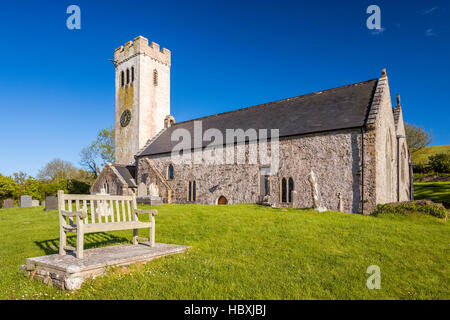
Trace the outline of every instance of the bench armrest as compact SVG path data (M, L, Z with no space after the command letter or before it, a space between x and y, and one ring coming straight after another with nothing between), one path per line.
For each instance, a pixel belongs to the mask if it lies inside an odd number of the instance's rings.
M157 215L158 213L158 211L154 209L150 210L134 209L135 213L140 214L148 214Z
M83 219L86 218L87 218L87 213L82 211L68 211L62 210L60 211L63 216L70 217L77 217L77 216Z

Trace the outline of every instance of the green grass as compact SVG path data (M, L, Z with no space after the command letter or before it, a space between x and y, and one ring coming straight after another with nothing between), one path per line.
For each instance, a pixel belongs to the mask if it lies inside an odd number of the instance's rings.
M443 153L450 152L450 145L442 145L438 146L432 146L426 147L416 152L412 152L411 154L412 162L419 164L427 164L429 160L428 161L429 156L440 153Z
M164 205L158 208L156 235L157 242L190 245L188 252L154 260L147 264L130 268L132 272L123 268L112 270L110 274L85 283L79 292L71 293L48 287L36 280L32 281L18 272L19 265L24 263L26 257L57 253L58 237L57 212L43 212L42 207L27 209L0 209L0 231L2 238L0 245L0 299L232 299L450 299L450 271L449 256L450 228L447 222L423 215L403 216L381 215L377 217L333 212L318 213L311 210L288 210L252 205L211 206L201 205ZM86 235L87 248L123 243L131 240L131 231ZM381 267L381 290L368 290L366 268L372 264Z
M423 199L431 200L435 202L446 203L450 203L450 182L431 182L427 183L414 183L414 198L418 200Z

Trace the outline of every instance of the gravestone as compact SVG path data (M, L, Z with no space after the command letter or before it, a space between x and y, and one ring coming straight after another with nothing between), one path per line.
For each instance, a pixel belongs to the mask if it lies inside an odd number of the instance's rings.
M154 183L151 183L149 187L149 192L151 197L159 197L159 190L158 186Z
M32 200L32 207L36 207L39 206L39 200Z
M138 192L137 196L139 197L143 197L148 195L147 192L147 187L145 183L141 182L138 187Z
M145 183L141 182L138 187L138 195L136 199L138 204L139 203L140 203L152 205L160 205L162 204L162 200L159 196L159 190L158 186L154 183L151 183L149 190L150 195L148 195L147 187Z
M28 207L32 207L32 197L27 195L24 195L20 197L20 207L23 208Z
M58 209L58 198L55 196L47 196L45 202L45 211L56 210Z
M45 206L45 201L41 201L41 205L40 203L41 206Z
M3 201L3 208L5 209L9 208L13 208L14 206L14 200L12 199L7 199Z

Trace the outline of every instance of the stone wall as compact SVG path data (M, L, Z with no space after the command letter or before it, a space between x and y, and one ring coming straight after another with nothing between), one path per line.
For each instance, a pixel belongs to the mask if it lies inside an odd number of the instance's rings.
M91 193L100 193L103 188L108 194L113 195L131 195L133 192L132 188L129 188L125 181L121 177L116 171L113 165L107 164L99 175L94 183L91 188ZM106 190L106 184L108 190Z
M398 111L398 119L396 127L396 133L402 138L399 138L399 165L399 183L400 187L399 192L400 197L399 201L410 201L410 177L409 162L410 156L409 151L405 137L406 135L403 118L401 107L397 105Z
M294 189L298 195L294 206L306 208L313 206L311 188L311 183L307 180L312 169L317 179L320 196L320 205L331 210L339 210L339 193L342 197L343 209L347 212L361 212L361 163L362 159L361 140L361 129L344 130L285 138L280 138L279 155L279 170L270 177L270 189L269 202L276 206L293 206L280 202L280 182L283 177L287 178L292 177L294 181ZM172 190L172 197L175 203L187 203L187 187L188 181L196 181L196 203L205 204L216 204L219 197L224 196L230 204L237 203L256 203L261 200L260 191L260 164L218 164L212 165L204 162L200 164L173 164L169 154L148 157L160 174L166 178L167 167L172 163L174 168L174 180L165 180ZM365 198L368 204L366 210L371 211L375 205L375 154L375 130L370 130L363 136L366 142L364 159L365 165L364 179L366 183L364 190ZM154 178L145 162L145 158L141 157L138 162L138 183L144 182L148 185L153 182L157 183L160 189L161 196L167 201L167 188L158 184L158 179ZM247 144L245 149L248 156L249 145Z
M401 201L405 201L410 199L409 151L406 143L403 117L400 109L398 109L397 124L395 122L395 118L391 100L388 78L389 77L385 76L379 79L379 80L372 107L376 112L376 118L374 122L376 130L376 145L375 149L376 161L376 203L379 204Z

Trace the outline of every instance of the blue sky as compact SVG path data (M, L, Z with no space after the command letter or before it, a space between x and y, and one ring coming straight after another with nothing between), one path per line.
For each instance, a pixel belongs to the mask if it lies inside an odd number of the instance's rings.
M171 90L171 111L177 121L181 121L379 77L383 68L387 68L392 95L401 94L405 120L432 130L435 145L450 144L449 118L450 64L450 5L448 1L166 1L25 1L15 0L1 3L0 12L1 47L0 90L0 173L8 175L21 170L33 175L51 159L58 157L78 164L80 150L94 140L99 129L108 127L114 123L114 67L108 59L112 58L114 49L140 34L172 51ZM382 32L375 34L366 28L366 8L373 3L380 7ZM81 9L81 30L68 30L66 26L66 7L76 3Z

